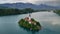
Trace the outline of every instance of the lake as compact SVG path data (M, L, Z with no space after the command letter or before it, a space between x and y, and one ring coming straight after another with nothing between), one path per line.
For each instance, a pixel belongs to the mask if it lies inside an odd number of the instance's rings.
M39 31L38 32L28 31L20 27L19 26L18 22L19 20L28 16L28 14L17 15L5 16L1 16L0 19L0 34L60 34L60 16L55 13L51 12L34 12L36 13L32 13L31 16L31 17L40 22L40 23L42 27L43 28Z

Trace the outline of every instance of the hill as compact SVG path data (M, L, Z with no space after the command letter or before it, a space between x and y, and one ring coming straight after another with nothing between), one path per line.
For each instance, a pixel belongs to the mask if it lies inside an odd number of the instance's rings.
M43 9L47 10L56 9L60 9L59 7L50 6L45 4L36 5L31 3L8 3L4 4L0 4L0 7L5 8L15 8L19 9L28 8L37 9L42 10Z

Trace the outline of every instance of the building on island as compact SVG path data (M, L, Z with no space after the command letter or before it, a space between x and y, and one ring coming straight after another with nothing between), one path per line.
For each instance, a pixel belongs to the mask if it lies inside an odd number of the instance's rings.
M36 22L32 21L31 14L29 14L29 17L25 17L25 21L28 21L30 23L28 24L32 24L36 25Z
M25 20L29 22L30 25L32 21L31 20L31 14L29 12L29 17L25 17Z

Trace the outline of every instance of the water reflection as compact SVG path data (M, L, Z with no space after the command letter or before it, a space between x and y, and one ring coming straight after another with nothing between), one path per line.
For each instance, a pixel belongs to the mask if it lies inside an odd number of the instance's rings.
M28 32L28 33L31 32L30 34L37 34L35 33L41 31L39 30L37 31L28 29L24 27L20 26L20 24L18 22L19 27Z
M56 14L52 12L37 12L39 13L34 13L32 14L33 18L34 18L39 21L40 21L41 25L45 28L47 28L51 30L60 32L60 16L59 16Z

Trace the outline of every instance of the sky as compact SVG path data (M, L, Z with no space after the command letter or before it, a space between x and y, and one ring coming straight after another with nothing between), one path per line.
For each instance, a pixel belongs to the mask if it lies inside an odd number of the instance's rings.
M0 4L5 3L15 3L19 2L28 3L37 4L37 5L41 4L45 4L53 6L60 6L60 0L0 0Z

